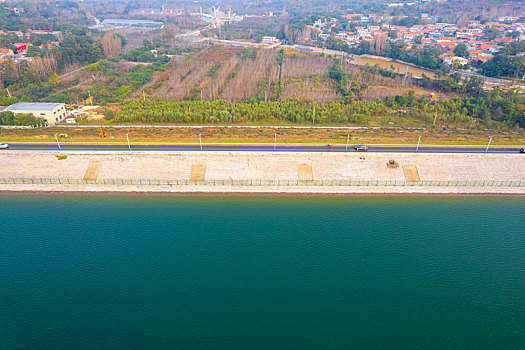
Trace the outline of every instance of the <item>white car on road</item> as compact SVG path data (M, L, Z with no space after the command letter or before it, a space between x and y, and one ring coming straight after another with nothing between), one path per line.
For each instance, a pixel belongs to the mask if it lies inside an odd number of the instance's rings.
M0 143L0 149L8 149L9 147L9 145L5 143Z

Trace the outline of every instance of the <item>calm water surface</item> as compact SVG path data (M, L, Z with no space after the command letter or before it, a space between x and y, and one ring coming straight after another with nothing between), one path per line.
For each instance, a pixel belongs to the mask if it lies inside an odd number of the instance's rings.
M224 197L17 195L0 195L0 349L446 349L525 349L525 197Z

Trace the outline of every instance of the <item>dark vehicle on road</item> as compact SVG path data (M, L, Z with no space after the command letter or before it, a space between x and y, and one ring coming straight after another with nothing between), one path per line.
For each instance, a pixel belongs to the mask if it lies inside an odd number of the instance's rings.
M368 151L368 146L366 145L360 144L362 145L357 145L353 147L355 151Z

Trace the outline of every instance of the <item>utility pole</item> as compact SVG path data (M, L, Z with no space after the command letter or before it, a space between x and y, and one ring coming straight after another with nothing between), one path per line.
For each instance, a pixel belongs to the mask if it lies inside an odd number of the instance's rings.
M127 133L126 136L127 141L128 145L129 152L131 152L130 144L129 137L129 133Z
M92 101L92 97L90 91L91 90L88 90L89 96L90 104L93 105Z
M418 153L418 151L421 139L421 136L419 136L418 143L417 142L416 152L414 153Z
M316 114L315 105L313 108L313 124L315 124L315 112Z
M143 89L143 99L145 103L146 100L145 91Z
M277 134L275 134L274 145L274 152L276 152L276 146Z
M202 141L201 134L200 132L199 134L199 138L200 146L200 150L203 151Z
M485 153L488 153L488 150L490 145L492 141L492 136L489 136L489 142L485 151Z
M349 139L350 141L349 133L347 136L347 140L346 144L345 153L347 153L348 149Z
M58 139L57 133L55 133L55 137L60 153L61 151L61 146Z
M435 126L437 118L438 113L436 109L434 121L433 124L433 126Z

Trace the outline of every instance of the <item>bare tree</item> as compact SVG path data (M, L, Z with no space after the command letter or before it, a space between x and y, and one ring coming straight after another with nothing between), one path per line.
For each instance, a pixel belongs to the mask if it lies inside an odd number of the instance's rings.
M379 36L377 36L374 38L373 45L374 48L376 53L379 55L384 55L386 51L387 45L387 37L383 35Z
M260 90L261 86L265 85L268 78L269 70L275 60L277 55L277 51L272 49L265 49L263 50L259 50L255 59L246 59L242 61L239 67L236 71L236 74L223 89L220 97L235 102L244 100L254 96Z
M29 68L33 70L36 74L40 78L48 76L53 73L57 71L57 60L54 54L49 53L42 57L34 57L32 61L29 62Z
M287 56L283 63L282 78L288 78L300 76L310 76L312 75L327 76L332 63L329 58L311 54L304 54L300 53L293 55Z
M119 54L120 54L122 47L122 42L120 38L112 32L108 32L102 37L101 42L102 48L104 56L107 58L113 57Z

